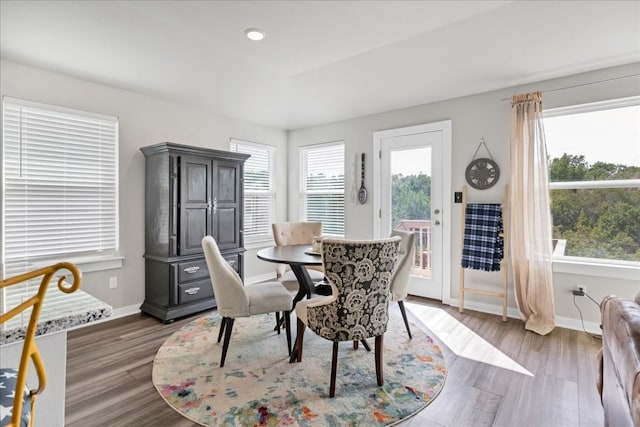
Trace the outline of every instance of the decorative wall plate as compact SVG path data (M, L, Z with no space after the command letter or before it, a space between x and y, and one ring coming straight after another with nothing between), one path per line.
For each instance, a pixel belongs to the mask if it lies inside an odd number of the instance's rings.
M487 189L496 184L500 176L500 171L498 165L492 159L486 158L479 158L471 161L467 167L465 173L467 183L472 187L478 189Z

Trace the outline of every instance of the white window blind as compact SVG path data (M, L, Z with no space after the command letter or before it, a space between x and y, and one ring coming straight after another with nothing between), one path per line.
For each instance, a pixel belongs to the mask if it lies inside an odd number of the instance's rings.
M301 177L301 197L302 217L308 221L321 221L323 225L323 234L344 236L344 142L341 142L302 147L300 151Z
M118 121L116 117L105 116L4 97L3 102L3 143L2 158L3 174L2 247L4 274L8 276L22 271L25 266L37 261L72 260L76 257L115 255L118 247Z
M267 145L232 139L230 143L230 150L251 155L244 164L244 236L246 242L252 242L272 239L271 230L271 225L273 221L275 204L274 174L275 170L274 165L275 147Z

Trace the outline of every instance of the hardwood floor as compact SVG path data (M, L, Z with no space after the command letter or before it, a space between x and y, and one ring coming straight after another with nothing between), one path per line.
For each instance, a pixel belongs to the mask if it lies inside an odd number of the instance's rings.
M504 323L496 316L467 310L461 315L456 309L428 299L411 298L407 304L409 318L437 341L444 352L448 373L443 391L427 408L400 425L404 427L441 426L603 426L603 411L595 388L596 356L601 342L584 333L560 328L543 337L524 330L522 321L511 319ZM143 426L192 426L196 425L179 415L164 402L151 383L152 362L156 352L166 338L193 318L182 319L167 325L147 315L134 315L68 332L66 411L66 426L90 427ZM397 310L397 304L391 303L392 310Z

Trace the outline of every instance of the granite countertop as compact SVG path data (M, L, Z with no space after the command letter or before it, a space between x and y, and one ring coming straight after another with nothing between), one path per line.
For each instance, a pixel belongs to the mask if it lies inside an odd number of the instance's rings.
M68 329L110 317L112 313L112 307L80 289L72 293L67 294L60 291L55 280L52 280L46 294L37 328L36 336ZM22 340L25 336L31 310L29 309L0 326L0 345ZM18 304L21 293L27 298L37 292L40 281L23 283L14 287L24 287L23 292L12 292L11 297L12 301L5 301L7 307L12 307ZM0 304L0 312L5 308ZM0 295L0 303L2 302L2 295Z

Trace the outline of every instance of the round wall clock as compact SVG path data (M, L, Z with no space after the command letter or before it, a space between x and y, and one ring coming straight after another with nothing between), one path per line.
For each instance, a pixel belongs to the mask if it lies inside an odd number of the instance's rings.
M487 189L496 184L500 176L500 171L498 166L492 159L486 158L478 158L470 162L465 171L466 182L472 187L478 189Z

